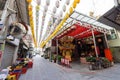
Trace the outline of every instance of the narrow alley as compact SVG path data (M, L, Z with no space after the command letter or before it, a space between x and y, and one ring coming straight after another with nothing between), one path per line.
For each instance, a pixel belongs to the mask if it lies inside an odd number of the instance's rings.
M64 67L61 66L54 63L52 63L47 60L43 58L38 55L34 57L33 68L29 69L26 74L21 75L19 80L119 80L120 78L119 73L120 75L120 66L119 64L113 65L115 66L107 69L96 71L96 70L94 71L84 72L80 70L76 70Z

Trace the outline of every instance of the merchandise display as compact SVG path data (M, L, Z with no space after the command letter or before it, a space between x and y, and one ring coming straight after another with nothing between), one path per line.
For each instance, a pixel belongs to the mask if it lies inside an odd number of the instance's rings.
M33 65L33 61L31 59L25 58L21 58L17 59L16 63L11 66L10 66L6 69L2 69L4 70L0 71L0 80L18 80L21 75L21 74L25 74L30 67L31 69Z
M75 47L72 43L72 42L74 38L66 36L64 37L60 40L60 44L61 44L59 47L63 57L66 59L69 59L67 60L72 61L71 57L72 55L73 50Z

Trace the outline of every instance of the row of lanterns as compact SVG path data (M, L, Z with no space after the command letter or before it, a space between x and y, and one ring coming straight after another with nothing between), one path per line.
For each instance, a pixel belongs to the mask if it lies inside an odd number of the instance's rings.
M39 14L40 6L41 5L37 4L36 9L36 42L38 43L38 38L39 34L38 36L38 31L39 27L38 29L39 25ZM36 45L38 46L38 44Z
M47 38L48 36L51 32L53 29L51 28L55 28L50 24L53 24L53 18L55 18L51 16L47 26L47 29L45 35L44 35L42 40L45 40L46 36ZM55 2L55 6L53 7L52 14L55 14L57 10L58 7L59 9L59 2L60 4L59 0L58 0ZM46 13L48 9L48 7L50 4L50 0L46 0L46 6L44 7L44 11L43 15L45 18ZM43 19L43 21L44 21L44 20ZM55 24L55 23L54 22L54 24ZM43 28L42 27L42 29L43 29ZM42 30L41 31L42 33Z
M33 8L31 4L32 0L27 0L28 4L28 12L29 10L28 14L29 12L29 17L30 25L31 29L34 42L35 47L37 47L36 39L35 36L34 27L33 14L33 10L32 12Z
M63 26L63 25L69 17L73 12L73 10L76 8L77 4L81 1L79 0L74 0L70 8L69 7L69 12L67 12L65 16L58 26L57 26L55 30L45 41L41 43L41 47L43 47L49 40L53 38L56 34ZM67 0L67 1L68 1L69 0Z
M46 14L48 10L48 6L50 5L50 0L46 0L46 3L44 7L42 18L41 28L40 33L40 37L39 42L45 37L42 37L43 33L42 35L45 23L45 19L47 14Z
M50 27L49 26L48 24L48 28L48 32L46 33L47 35L47 37L52 33L57 25L60 21L61 17L63 16L63 12L67 11L66 10L66 5L69 5L70 1L71 0L66 0L66 2L64 6L63 4L62 11L60 11L58 17L55 22L54 22L52 27ZM58 7L59 9L59 4L60 4L59 0L57 0L52 12L54 15L56 13L57 9ZM50 28L51 28L50 30L49 28ZM53 16L53 18L54 18L54 17Z

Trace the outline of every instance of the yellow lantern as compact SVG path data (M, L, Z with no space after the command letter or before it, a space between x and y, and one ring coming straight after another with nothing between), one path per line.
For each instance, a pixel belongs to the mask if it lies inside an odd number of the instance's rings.
M28 3L31 3L33 1L31 0L27 0Z
M63 22L66 22L66 19L63 19Z
M29 21L33 21L33 17L29 17Z
M31 11L32 9L32 5L30 5L32 4L28 5L28 10Z
M29 11L29 16L32 16L33 14L33 12L31 11Z
M81 1L79 0L75 0L76 3L79 3Z
M34 24L30 22L31 29L34 25Z
M62 19L61 26L63 26L64 22Z
M69 12L69 14L72 14L73 13L73 9L74 8L70 7Z
M72 7L73 5L73 8L76 8L77 4L74 0Z
M32 21L31 19L30 24L33 24L33 20Z
M33 18L30 17L29 19L31 20L29 20L30 22L33 21Z
M38 4L36 7L36 10L39 10L40 8L40 6Z
M69 14L67 13L66 12L65 19L68 19L69 18Z

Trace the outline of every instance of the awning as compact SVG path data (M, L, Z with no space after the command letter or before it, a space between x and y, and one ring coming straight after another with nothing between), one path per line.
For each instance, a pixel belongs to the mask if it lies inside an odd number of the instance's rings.
M118 30L120 30L120 6L116 7L114 7L111 9L101 17L97 20L105 24L113 27Z
M70 18L68 18L65 24L64 25L64 26L59 33L58 32L57 38L60 38L66 35L68 36L72 36L77 38L81 38L89 36L93 35L92 34L90 29L93 29L95 34L97 35L98 34L103 33L110 34L112 29L113 29L113 28L97 21L94 19L81 13L74 11L72 15L71 14ZM84 35L80 35L83 34L84 33Z
M98 35L102 33L96 30L91 27L93 26L86 27L82 25L81 25L78 23L77 23L75 24L69 28L65 30L62 34L57 37L58 38L62 38L64 36L71 36L78 39L80 38L84 38L87 37L92 36L92 29L93 29L95 35ZM71 28L72 27L74 28Z

